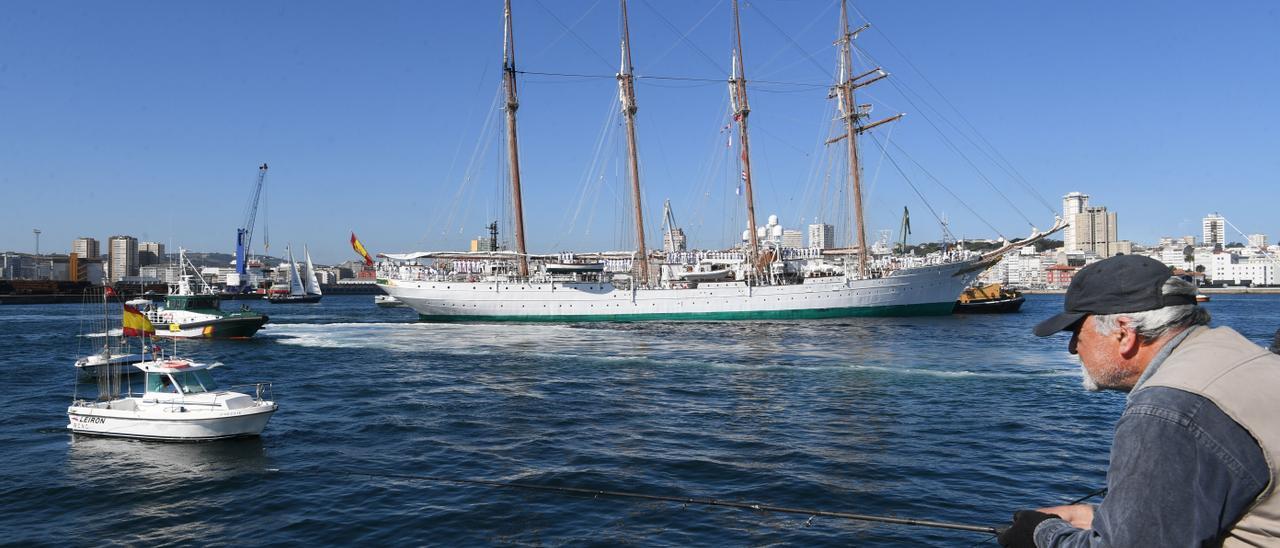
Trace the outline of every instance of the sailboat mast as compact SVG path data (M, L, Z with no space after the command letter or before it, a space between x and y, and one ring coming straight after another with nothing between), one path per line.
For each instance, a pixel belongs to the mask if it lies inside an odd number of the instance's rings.
M750 247L750 253L748 260L753 272L757 269L756 261L759 256L759 248L757 236L752 184L752 174L750 164L749 143L747 119L750 111L747 98L739 18L739 7L738 0L732 0L735 45L734 59L730 84L730 92L734 105L734 119L738 121L741 151L742 176L744 186Z
M628 152L628 163L634 209L634 216L639 267L638 273L641 285L649 284L648 254L645 241L638 162L637 144L635 132L635 116L638 109L635 98L633 68L631 58L626 0L620 0L622 20L621 53L621 65L618 80L621 105L621 109L626 121Z
M841 57L840 84L841 102L843 106L849 159L848 161L854 200L856 233L858 248L858 275L865 278L868 274L867 260L868 256L864 219L863 198L861 184L861 170L857 142L857 137L860 131L858 127L858 109L854 100L855 78L853 72L851 46L853 35L850 31L848 23L847 0L841 0L841 28L840 53Z
M504 85L506 97L506 108L509 170L510 174L514 223L514 232L519 276L523 278L529 276L525 243L517 136L516 112L519 106L516 89L515 53L510 0L504 0Z

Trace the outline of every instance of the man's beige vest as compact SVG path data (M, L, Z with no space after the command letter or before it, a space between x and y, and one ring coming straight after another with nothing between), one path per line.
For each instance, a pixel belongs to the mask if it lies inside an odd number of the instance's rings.
M1250 433L1260 445L1270 472L1270 480L1252 506L1235 525L1224 542L1224 546L1280 546L1280 497L1274 496L1280 481L1280 357L1253 343L1229 327L1196 327L1141 387L1162 386L1174 388L1200 395L1211 401Z

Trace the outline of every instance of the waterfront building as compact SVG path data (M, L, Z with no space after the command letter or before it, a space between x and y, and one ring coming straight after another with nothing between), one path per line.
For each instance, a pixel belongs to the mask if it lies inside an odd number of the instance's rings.
M1077 251L1076 242L1076 230L1074 224L1074 216L1083 213L1088 206L1089 196L1080 192L1071 192L1063 197L1063 217L1068 223L1063 232L1064 242L1067 251Z
M1247 236L1247 243L1248 247L1260 250L1265 250L1267 247L1267 236L1264 234L1252 234Z
M179 282L182 272L182 268L177 265L154 264L139 267L139 278L149 280L153 280L167 284L174 284Z
M1202 223L1202 240L1206 246L1225 245L1225 218L1215 212L1203 218Z
M784 229L782 235L782 243L783 247L796 249L803 248L803 234L798 230Z
M681 228L674 227L664 232L663 248L665 252L670 253L678 252L687 250L687 240L685 234Z
M1086 206L1083 212L1072 215L1070 224L1072 240L1066 244L1066 252L1092 252L1103 258L1111 257L1124 246L1118 246L1118 240L1117 213L1107 211L1106 206Z
M163 261L165 253L164 248L164 244L156 242L141 242L138 246L138 257L139 267L159 264Z
M108 278L111 283L122 281L125 277L138 275L138 240L131 236L115 235L108 239L109 264L108 269L109 274Z
M1220 282L1232 285L1275 285L1280 283L1277 273L1280 266L1280 260L1269 257L1259 257L1245 258L1233 253L1223 251L1214 253L1210 269L1207 273L1212 281L1216 283Z
M81 237L73 240L72 253L76 255L81 259L97 259L100 255L100 246L99 241L94 238L88 237Z
M1046 268L1046 282L1048 287L1060 289L1068 287L1075 272L1079 271L1079 267L1063 264L1056 264Z
M810 248L825 249L830 249L835 247L833 226L829 224L810 224L808 227L808 239Z

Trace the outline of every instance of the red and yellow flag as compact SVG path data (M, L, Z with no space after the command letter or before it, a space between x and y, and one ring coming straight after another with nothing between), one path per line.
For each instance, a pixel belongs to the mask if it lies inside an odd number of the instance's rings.
M123 335L140 337L155 334L155 330L153 325L139 310L132 306L126 304L122 306L124 310L123 319Z
M372 266L374 263L372 259L364 247L352 231L350 241L352 247L364 260L367 266Z

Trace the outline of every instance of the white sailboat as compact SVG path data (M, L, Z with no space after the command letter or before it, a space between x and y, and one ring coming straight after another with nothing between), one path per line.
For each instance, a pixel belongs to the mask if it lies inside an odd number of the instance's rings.
M510 0L505 3L504 77L508 158L513 214L515 251L459 252L426 252L381 255L392 260L380 264L377 283L389 295L411 307L426 321L598 321L778 319L881 315L949 315L960 292L1005 253L1033 243L1066 226L1060 218L1046 231L1033 230L1029 237L984 254L953 251L910 262L891 257L874 259L867 245L863 217L858 135L902 115L871 122L854 99L854 90L884 77L878 69L856 75L852 65L851 44L858 31L850 32L845 6L841 9L840 79L831 92L838 101L844 132L827 142L847 145L850 192L854 201L857 247L849 249L791 249L759 241L756 230L748 125L749 108L736 0L733 5L735 47L730 85L734 117L738 130L747 225L743 249L697 253L652 253L646 248L634 125L636 106L625 0L621 0L622 22L622 64L617 76L628 145L628 165L636 241L634 253L531 255L525 247L516 123L516 67ZM613 267L607 269L585 268L602 262Z
M307 253L308 277L305 284L299 270L299 266L292 253L291 248L288 249L289 263L288 271L289 289L288 294L268 294L267 299L274 304L301 303L318 303L322 296L314 272L308 252Z
M316 271L311 258L309 254L309 250L304 243L304 253L306 258L307 276L305 279L305 293L308 295L315 295L317 299L323 295L317 278Z
M109 298L116 293L108 286L103 286L101 306L102 310L102 317L96 327L100 329L103 337L103 345L99 351L77 359L74 363L78 377L91 377L103 374L110 374L111 369L129 365L143 361L147 359L143 352L133 353L126 348L126 340L123 334L118 338L112 337L110 327Z

